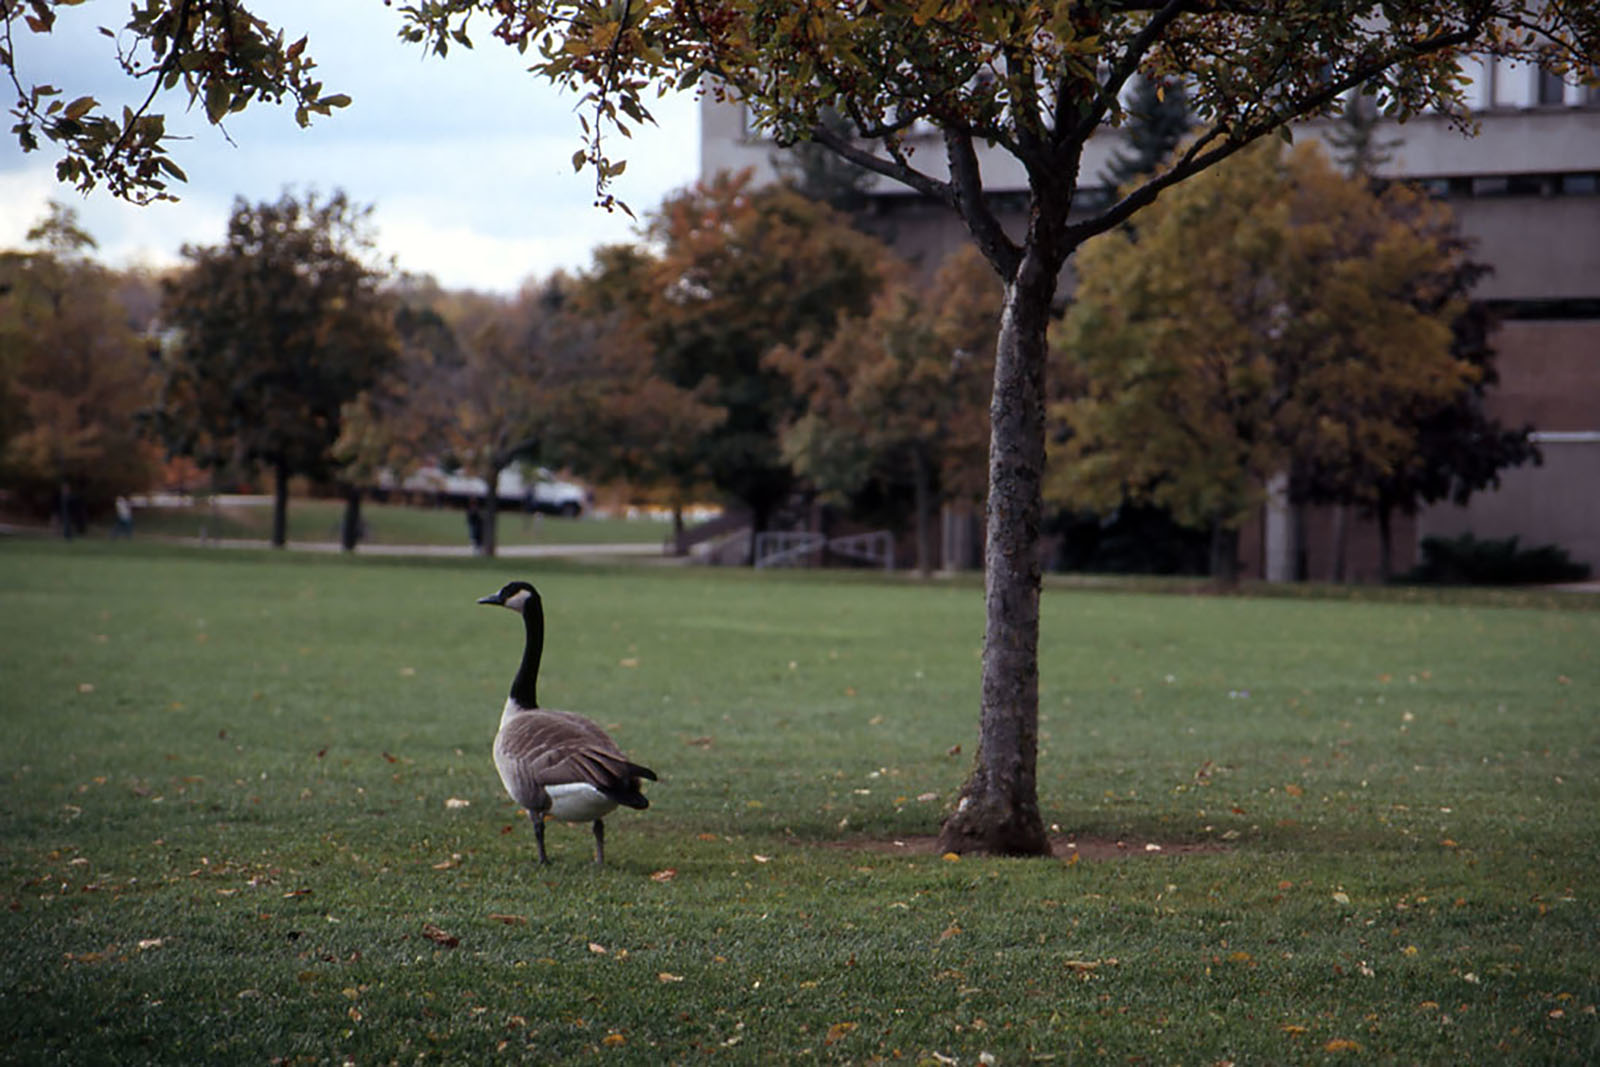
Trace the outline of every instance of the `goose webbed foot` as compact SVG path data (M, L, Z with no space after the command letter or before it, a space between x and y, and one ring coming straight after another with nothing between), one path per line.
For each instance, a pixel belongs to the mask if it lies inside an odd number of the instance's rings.
M604 829L603 820L595 819L593 823L593 830L595 841L595 862L597 866L602 866L604 862Z

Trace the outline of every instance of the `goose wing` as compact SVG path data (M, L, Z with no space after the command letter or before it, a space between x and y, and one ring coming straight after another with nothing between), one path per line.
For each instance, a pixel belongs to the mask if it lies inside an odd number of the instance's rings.
M656 779L654 771L627 760L611 737L593 721L575 713L540 708L507 718L495 741L495 759L509 792L518 803L534 811L545 807L545 790L551 786L586 783L620 804L641 809L649 805L639 787L641 778Z

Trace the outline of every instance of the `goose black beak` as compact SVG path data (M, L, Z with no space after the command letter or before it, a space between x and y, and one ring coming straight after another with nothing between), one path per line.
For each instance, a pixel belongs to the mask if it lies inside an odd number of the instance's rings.
M477 599L476 603L483 605L491 605L504 606L504 599L498 591L497 593L482 597Z

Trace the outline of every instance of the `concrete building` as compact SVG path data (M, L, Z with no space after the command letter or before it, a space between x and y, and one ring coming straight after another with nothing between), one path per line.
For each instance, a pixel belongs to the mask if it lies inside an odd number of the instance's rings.
M1489 399L1490 412L1509 426L1533 425L1544 465L1503 472L1500 488L1475 495L1467 506L1437 505L1395 525L1395 569L1411 567L1422 537L1470 532L1480 537L1519 537L1524 546L1556 544L1600 572L1600 90L1566 83L1531 66L1490 60L1469 62L1469 99L1479 126L1477 136L1466 136L1442 115L1422 115L1403 124L1383 123L1378 136L1393 145L1381 176L1419 183L1452 206L1463 234L1475 243L1474 258L1494 268L1475 291L1500 317L1493 339L1501 382ZM872 195L873 226L908 258L928 270L969 238L952 212L886 180L878 180ZM750 127L742 104L708 98L702 103L701 173L752 169L758 181L774 180L777 148ZM1292 574L1284 516L1269 506L1241 538L1245 575L1279 578ZM1003 152L981 156L986 187L1001 221L1021 228L1026 185L1019 166ZM1312 511L1305 523L1308 575L1318 579L1332 573L1333 514ZM1377 535L1369 524L1356 522L1348 532L1346 576L1356 581L1377 576ZM1110 129L1087 146L1080 199L1108 195L1096 185L1119 138ZM918 162L931 168L943 160L942 148L931 130ZM1325 124L1309 122L1303 132L1316 136Z

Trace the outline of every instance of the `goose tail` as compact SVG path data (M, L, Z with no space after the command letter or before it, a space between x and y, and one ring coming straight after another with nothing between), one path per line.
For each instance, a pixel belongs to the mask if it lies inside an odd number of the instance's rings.
M656 774L649 768L629 762L626 764L624 784L619 784L601 790L605 795L623 806L641 810L649 807L649 801L639 789L640 779L658 780Z

